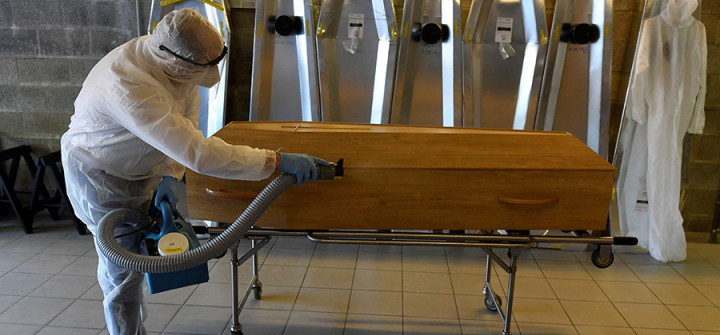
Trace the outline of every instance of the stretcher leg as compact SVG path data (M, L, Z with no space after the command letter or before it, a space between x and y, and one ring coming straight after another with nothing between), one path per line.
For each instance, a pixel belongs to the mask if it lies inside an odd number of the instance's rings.
M238 287L238 270L236 265L238 260L237 256L237 247L231 249L231 280L232 284L231 289L233 302L232 315L233 324L231 325L230 330L232 335L242 335L242 328L239 322L239 315L241 311L238 307L238 300L239 296Z
M266 236L258 242L251 238L251 249L242 257L238 259L237 247L231 248L231 279L232 285L231 289L233 302L232 317L233 322L230 328L231 335L243 335L242 326L239 321L239 316L252 291L254 295L255 299L260 299L262 290L262 285L258 278L259 274L257 252L270 241L270 236ZM250 258L252 258L253 270L253 277L248 285L242 298L239 298L239 292L237 288L239 282L238 271L238 267Z
M505 317L503 321L504 325L503 335L511 335L512 315L512 309L513 305L515 284L517 268L517 259L521 250L519 249L511 249L510 253L511 253L510 267L508 287L507 298L507 304L505 308Z

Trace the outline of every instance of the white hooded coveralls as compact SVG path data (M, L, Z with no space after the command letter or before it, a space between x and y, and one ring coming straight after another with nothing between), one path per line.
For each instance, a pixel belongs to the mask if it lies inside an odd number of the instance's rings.
M160 43L182 56L199 63L207 63L222 54L223 42L219 34L207 21L194 11L185 9L165 15L153 35L138 37L111 51L91 70L75 103L75 111L68 130L62 138L62 159L69 197L77 215L95 235L98 222L111 210L129 207L146 213L153 193L164 175L182 179L185 166L199 173L227 179L260 180L269 177L275 169L275 151L230 145L217 138L205 139L198 129L199 96L197 86L217 84L217 67L203 67L190 64L160 50ZM147 334L141 321L145 318L142 274L118 267L99 253L98 279L105 296L104 305L108 330L111 335L126 335ZM139 253L139 235L135 234L118 239L122 247ZM132 231L131 227L122 227L115 231L117 235Z
M646 20L642 30L630 95L632 100L631 117L637 124L631 149L628 154L626 172L619 180L618 190L621 228L623 235L638 237L640 246L648 248L652 256L661 261L682 261L686 256L686 244L681 213L679 209L683 139L686 133L701 134L704 126L704 104L706 92L706 77L707 45L704 25L691 16L698 5L697 0L669 0L667 7L660 15ZM638 193L647 190L647 211L636 210Z

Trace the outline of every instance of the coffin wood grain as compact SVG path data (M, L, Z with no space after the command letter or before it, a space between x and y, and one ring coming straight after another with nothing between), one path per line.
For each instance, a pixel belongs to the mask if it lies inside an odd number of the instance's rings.
M554 229L571 230L604 228L610 199L614 168L577 139L566 133L373 125L260 122L256 123L236 122L228 125L215 135L232 144L243 144L288 152L303 152L333 161L341 157L345 159L346 175L341 180L321 181L293 187L280 196L256 226L290 229ZM259 182L233 181L203 176L188 170L187 175L190 218L232 223L249 203L248 194L257 194L271 179ZM221 191L224 195L210 195L206 190Z

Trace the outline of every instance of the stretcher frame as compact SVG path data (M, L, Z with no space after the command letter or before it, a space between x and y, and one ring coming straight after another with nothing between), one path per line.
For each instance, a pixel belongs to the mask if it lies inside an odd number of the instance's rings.
M614 260L612 245L636 245L637 239L629 237L592 236L585 231L572 231L574 236L544 236L530 235L530 231L510 232L501 231L500 236L493 231L485 231L481 234L447 234L440 232L387 232L352 230L328 231L296 230L283 230L252 227L245 236L251 243L251 249L239 258L238 250L239 242L229 250L231 262L232 320L230 331L232 335L243 335L242 326L239 321L240 314L251 294L259 301L262 295L262 284L259 278L259 268L257 253L275 236L306 236L312 242L334 244L356 244L455 247L476 247L484 251L487 256L484 286L483 290L485 307L492 311L497 311L503 323L502 335L511 335L512 313L518 259L523 250L535 247L541 243L584 244L595 245L591 258L593 264L601 269L611 265ZM490 284L493 262L509 275L505 309L502 309L502 300L492 288ZM248 259L252 259L252 267L253 275L241 299L240 296L238 270ZM209 228L207 232L211 235L218 235L223 232L224 228ZM494 249L506 249L509 261L505 261Z

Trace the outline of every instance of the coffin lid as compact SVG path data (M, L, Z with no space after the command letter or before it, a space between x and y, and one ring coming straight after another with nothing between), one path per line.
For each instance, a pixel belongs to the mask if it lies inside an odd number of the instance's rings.
M556 170L584 170L615 171L614 167L575 137L565 132L507 130L419 126L297 122L232 122L214 135L231 144L243 145L291 153L305 153L331 161L344 158L346 169L495 169Z

